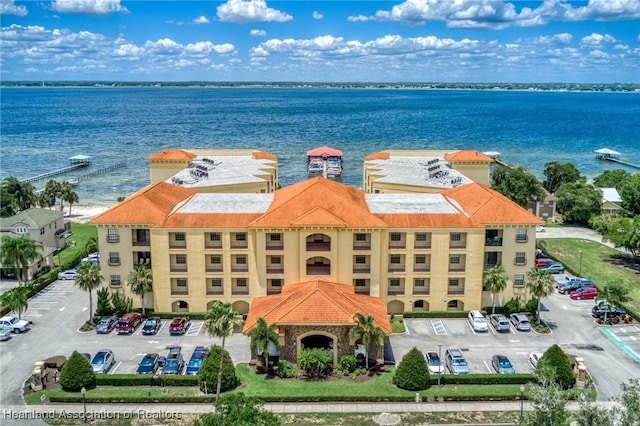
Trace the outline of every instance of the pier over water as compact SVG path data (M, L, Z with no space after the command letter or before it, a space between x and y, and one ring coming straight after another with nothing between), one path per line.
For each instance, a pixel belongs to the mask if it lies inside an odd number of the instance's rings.
M81 168L88 167L91 163L91 157L84 155L78 155L69 158L70 164L72 165L62 168L58 169L45 173L34 176L20 180L25 183L30 183L39 181L50 177L59 175Z
M597 159L605 161L609 161L617 163L631 168L640 169L640 165L625 161L620 159L621 153L607 148L603 148L595 151Z

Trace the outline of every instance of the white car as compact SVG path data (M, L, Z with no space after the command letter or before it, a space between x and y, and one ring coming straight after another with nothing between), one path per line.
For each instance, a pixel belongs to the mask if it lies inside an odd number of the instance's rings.
M20 333L25 331L29 328L30 324L28 321L20 319L17 317L10 315L0 318L0 327L5 328L10 330L14 333Z
M444 373L445 368L437 352L431 351L425 354L430 374L440 374Z
M72 270L68 270L58 273L58 280L74 280L77 274L76 270L70 269Z
M546 231L545 227L540 225L536 225L536 232L544 232L542 233L546 232Z
M540 359L543 355L543 353L541 352L533 352L529 354L529 356L528 360L531 366L535 369L537 366Z

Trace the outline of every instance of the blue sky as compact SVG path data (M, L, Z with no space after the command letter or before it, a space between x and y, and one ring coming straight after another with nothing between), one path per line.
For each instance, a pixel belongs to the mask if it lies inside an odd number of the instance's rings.
M187 1L65 0L43 1L1 0L0 77L5 80L225 81L394 82L525 82L640 83L640 0L595 0L576 2L561 0L525 1L475 0L339 1L269 1L261 0Z

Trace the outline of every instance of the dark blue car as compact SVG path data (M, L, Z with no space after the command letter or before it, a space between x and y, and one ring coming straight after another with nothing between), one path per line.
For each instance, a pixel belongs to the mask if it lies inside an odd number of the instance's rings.
M142 359L139 364L137 371L138 374L151 374L155 373L158 368L159 355L156 353L147 353Z
M194 350L186 368L185 374L190 375L197 375L202 365L202 363L208 351L207 347L201 346L197 346Z

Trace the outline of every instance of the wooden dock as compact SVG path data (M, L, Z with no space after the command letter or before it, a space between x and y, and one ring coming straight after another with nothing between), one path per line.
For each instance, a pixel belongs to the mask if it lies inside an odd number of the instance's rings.
M631 168L640 169L640 165L636 164L626 161L620 159L621 153L607 148L603 148L595 151L596 157L597 159L605 161L609 161L617 163Z
M59 175L81 168L88 166L82 163L78 163L70 166L59 169L49 172L41 174L24 179L21 180L21 182L30 183L42 180L51 177Z
M601 158L601 160L614 162L631 168L640 169L640 165L632 163L620 159L618 158L609 157L605 158Z

